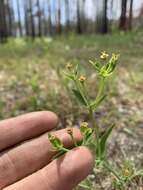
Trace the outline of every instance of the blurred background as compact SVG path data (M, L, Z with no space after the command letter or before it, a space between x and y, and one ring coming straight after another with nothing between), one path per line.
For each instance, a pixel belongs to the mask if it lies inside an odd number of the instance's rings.
M68 63L77 64L81 64L81 71L87 78L87 84L89 93L91 97L95 98L98 85L97 77L89 63L89 59L94 59L99 56L101 51L105 50L110 54L113 52L120 54L120 62L114 74L109 80L105 91L108 95L107 99L95 114L96 119L103 132L113 121L117 126L109 143L109 157L117 166L121 164L124 159L130 159L138 168L142 168L143 164L143 145L142 141L143 133L143 0L0 0L0 118L3 119L32 111L51 110L57 113L60 119L59 128L70 126L79 126L80 121L89 121L87 113L76 101L70 89L72 84L64 78L63 71ZM91 189L107 190L112 189L112 178L105 172L95 171L99 175L89 177ZM143 178L138 178L129 185L129 190L134 190L138 187L143 188Z
M143 0L85 0L0 0L0 31L1 41L3 41L8 37L20 37L29 36L33 38L38 37L44 36L48 36L71 32L75 32L79 34L86 33L95 33L95 32L104 34L110 32L118 30L132 30L132 26L135 30L143 28Z

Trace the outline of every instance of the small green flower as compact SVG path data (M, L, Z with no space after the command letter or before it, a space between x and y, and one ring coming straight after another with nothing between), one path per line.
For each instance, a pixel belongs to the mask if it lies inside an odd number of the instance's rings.
M82 75L79 77L79 81L82 83L84 83L86 79L86 77Z
M109 56L108 52L107 54L106 51L102 51L100 57L102 60L106 60Z
M63 144L59 138L54 135L50 133L48 134L48 138L54 149L54 150L58 151L62 149L63 148Z
M131 175L131 171L130 173L129 169L124 169L122 172L123 176L125 177L129 177Z
M73 66L71 63L68 63L66 66L67 69L70 70L74 67Z
M88 123L86 122L82 122L80 125L80 130L82 134L84 134L88 128Z
M91 136L93 132L94 131L90 128L89 127L87 122L82 122L80 125L80 131L83 136L83 138L85 142L88 141Z
M112 56L107 64L106 63L105 69L107 73L107 75L113 74L112 73L114 70L117 64L119 58L119 54L117 54L113 53Z
M107 63L106 62L104 66L103 64L103 67L101 62L96 60L97 61L91 61L91 60L89 61L93 66L98 74L103 77L105 78L106 77L110 76L114 70L118 62L119 56L119 54L112 53L112 55L108 62ZM101 59L105 60L107 59L109 55L104 51L103 51L100 57Z

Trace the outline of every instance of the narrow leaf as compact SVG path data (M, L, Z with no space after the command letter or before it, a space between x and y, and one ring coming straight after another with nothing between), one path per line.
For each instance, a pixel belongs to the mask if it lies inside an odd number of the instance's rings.
M91 128L87 128L86 132L84 134L85 141L88 141L93 133L93 130Z
M106 144L109 137L112 131L115 126L115 124L113 124L105 133L101 138L100 143L100 145L101 155L104 156L106 148Z
M94 67L97 72L100 72L101 66L99 62L94 62L91 60L89 60L89 63L91 63L93 67Z
M94 109L98 107L105 99L107 96L108 95L104 95L100 97L99 96L98 100L97 100L91 104L92 108Z
M65 77L70 80L75 80L75 76L72 74L65 72L64 73Z
M74 90L72 90L74 94L79 101L82 105L87 106L88 105L86 100L78 90L72 89Z

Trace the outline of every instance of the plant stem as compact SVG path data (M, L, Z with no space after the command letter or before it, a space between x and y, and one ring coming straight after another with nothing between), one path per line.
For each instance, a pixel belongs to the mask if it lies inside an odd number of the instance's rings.
M99 84L99 88L96 98L96 103L102 94L104 89L105 83L105 78L103 77L102 76Z
M69 149L67 149L63 147L60 149L63 150L65 152L69 152Z
M121 182L122 181L118 173L113 169L109 163L105 162L103 162L104 167L109 171L115 176L116 176L119 181Z
M92 123L95 133L96 138L96 142L98 153L99 159L101 155L100 143L99 140L100 136L99 138L100 133L99 128L96 123L94 115L94 112L92 108L90 108L89 111L90 116ZM106 78L102 77L101 78L98 91L97 94L95 102L98 102L98 100L102 94L104 89L105 79Z
M100 147L99 136L99 128L96 124L94 113L92 109L90 107L89 112L89 113L93 127L95 134L96 140L96 144L98 152L98 156L100 157L101 153Z
M90 190L90 187L87 186L82 184L79 184L78 186L85 189L89 189Z

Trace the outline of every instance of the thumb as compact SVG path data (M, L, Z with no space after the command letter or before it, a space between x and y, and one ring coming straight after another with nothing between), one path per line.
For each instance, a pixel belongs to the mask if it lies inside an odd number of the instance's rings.
M53 176L53 180L51 177L49 177L50 181L48 183L52 190L70 190L72 189L90 173L93 167L93 159L91 154L89 150L85 147L81 147L72 150L64 156L50 164L49 167L47 175L50 176Z
M70 151L66 154L58 159L53 161L48 165L39 171L32 175L18 182L14 185L10 186L4 190L30 190L34 189L43 190L71 190L90 173L93 167L93 159L91 154L89 150L85 147L80 147L74 149Z

